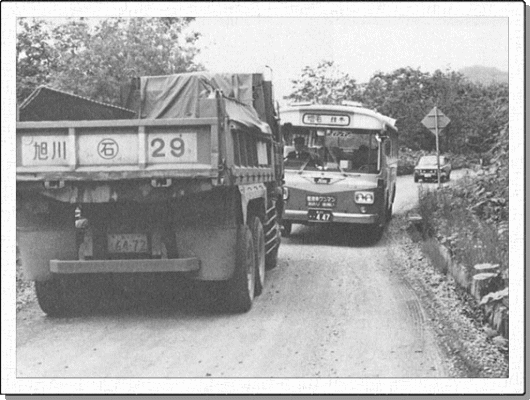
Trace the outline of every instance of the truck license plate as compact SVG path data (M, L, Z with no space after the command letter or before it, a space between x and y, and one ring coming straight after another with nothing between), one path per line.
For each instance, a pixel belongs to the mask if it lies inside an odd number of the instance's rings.
M111 253L148 253L147 235L143 234L107 234L108 244L108 251Z
M325 222L331 222L332 220L332 212L328 210L308 210L308 220L310 221Z

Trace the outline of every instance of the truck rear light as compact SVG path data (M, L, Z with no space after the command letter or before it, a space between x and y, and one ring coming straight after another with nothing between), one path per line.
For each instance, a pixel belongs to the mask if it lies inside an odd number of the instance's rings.
M157 178L151 180L151 185L156 188L161 187L167 187L171 186L172 182L172 179L168 178Z
M48 189L60 189L64 188L65 184L65 182L61 180L56 180L58 181L45 181L44 184L45 188Z
M283 190L283 200L287 200L289 197L289 192L288 188L284 187Z

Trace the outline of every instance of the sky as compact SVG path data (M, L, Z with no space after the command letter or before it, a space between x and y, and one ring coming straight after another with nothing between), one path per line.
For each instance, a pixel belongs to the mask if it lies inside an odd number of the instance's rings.
M391 72L399 68L409 66L427 72L450 69L455 70L476 65L497 68L502 71L508 71L509 62L508 41L509 19L505 17L336 17L199 17L190 25L190 29L199 32L201 36L197 44L201 51L196 59L209 70L223 72L245 72L264 71L266 65L272 69L273 81L277 100L284 104L283 97L291 93L292 86L291 81L297 77L305 66L316 67L319 62L325 59L334 61L340 71L347 73L359 83L367 82L377 71ZM67 18L46 18L53 25L67 22ZM95 25L103 19L89 16L88 23Z
M476 65L495 67L503 71L508 71L508 18L475 17L469 18L432 17L392 18L385 17L375 18L350 17L336 18L315 18L311 17L297 18L284 17L254 18L244 17L236 18L225 17L221 18L197 18L192 27L202 35L198 43L202 50L198 58L208 69L216 71L260 71L267 65L272 68L276 95L278 99L290 93L291 87L290 81L298 76L304 66L316 66L322 59L333 60L341 70L347 73L359 83L366 82L376 71L391 72L398 68L409 66L429 73L439 69L444 71L448 68L453 70Z

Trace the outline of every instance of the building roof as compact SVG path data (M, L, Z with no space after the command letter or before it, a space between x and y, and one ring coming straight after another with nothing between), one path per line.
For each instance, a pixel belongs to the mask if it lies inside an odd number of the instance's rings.
M41 86L34 91L19 107L19 121L46 121L69 120L99 120L122 119L131 119L136 117L136 113L128 109L92 100L84 97L54 89L45 86Z

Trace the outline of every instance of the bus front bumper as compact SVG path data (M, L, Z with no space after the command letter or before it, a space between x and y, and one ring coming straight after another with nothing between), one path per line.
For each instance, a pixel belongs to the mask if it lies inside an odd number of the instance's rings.
M332 212L332 220L328 222L314 221L313 220L309 221L308 218L308 210L285 210L284 213L283 220L288 221L295 223L303 223L301 224L310 223L344 223L367 224L374 224L378 222L378 218L377 214L346 213Z

